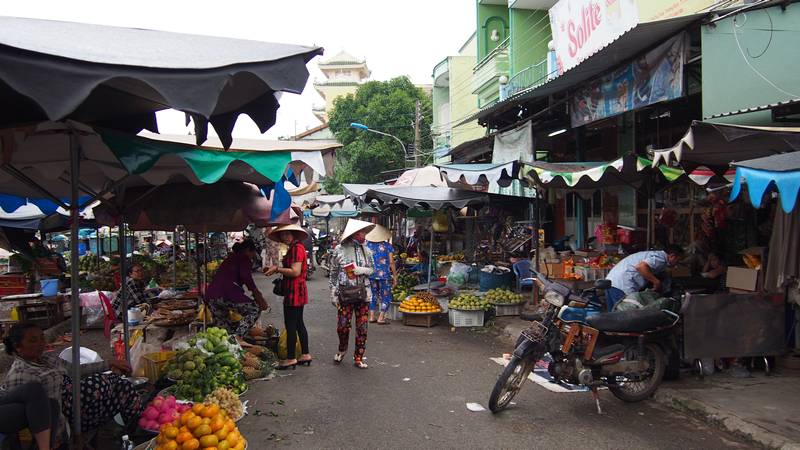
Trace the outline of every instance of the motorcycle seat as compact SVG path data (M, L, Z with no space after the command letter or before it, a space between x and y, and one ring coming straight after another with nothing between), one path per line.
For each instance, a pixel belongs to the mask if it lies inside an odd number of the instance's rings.
M655 329L669 324L673 321L668 315L657 309L636 309L638 310L618 311L593 315L586 318L586 323L590 326L600 331L611 332L620 332L639 333Z

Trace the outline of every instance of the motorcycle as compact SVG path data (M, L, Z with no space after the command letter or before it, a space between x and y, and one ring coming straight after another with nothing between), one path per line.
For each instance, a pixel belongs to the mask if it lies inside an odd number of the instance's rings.
M314 253L316 265L324 269L326 278L330 276L330 264L329 260L336 242L331 239L330 235L324 234L319 237L316 241L315 249Z
M595 400L598 412L602 413L597 389L606 386L615 397L626 402L637 402L647 399L656 391L663 379L667 363L667 354L678 351L674 330L681 317L670 309L643 309L609 312L610 308L605 301L605 293L611 286L609 280L596 280L594 287L577 294L565 285L551 281L538 272L533 271L533 280L544 293L545 311L518 337L515 350L492 390L488 407L495 414L509 405L539 361L548 353L552 359L546 370L556 382L589 387Z

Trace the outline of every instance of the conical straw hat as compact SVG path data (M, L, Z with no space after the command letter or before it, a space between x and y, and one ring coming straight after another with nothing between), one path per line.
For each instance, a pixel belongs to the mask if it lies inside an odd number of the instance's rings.
M374 229L366 235L366 240L370 242L378 243L383 242L387 242L391 239L391 234L389 230L384 227L380 225L376 225Z
M367 234L375 228L375 224L369 222L353 219L349 219L347 223L344 231L341 237L341 241L343 242L348 239L354 234L359 231L365 231Z
M280 242L278 238L278 233L285 231L289 231L293 233L296 240L301 241L305 240L308 236L308 234L303 228L296 224L291 224L287 225L278 226L269 231L268 236L272 241Z

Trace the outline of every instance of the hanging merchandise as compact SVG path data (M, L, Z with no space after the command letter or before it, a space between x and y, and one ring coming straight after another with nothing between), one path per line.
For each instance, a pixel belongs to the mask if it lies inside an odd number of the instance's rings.
M434 231L438 233L444 233L448 232L449 228L449 217L447 212L443 210L433 212L433 222L432 226Z

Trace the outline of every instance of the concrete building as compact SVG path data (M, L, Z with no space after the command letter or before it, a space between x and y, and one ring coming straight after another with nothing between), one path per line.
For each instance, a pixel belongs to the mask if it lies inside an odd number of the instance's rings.
M370 78L371 73L365 60L356 58L345 51L342 51L332 57L321 62L317 65L325 77L325 80L315 80L314 87L326 102L322 105L313 105L313 114L323 123L327 123L329 113L333 107L334 100L342 96L355 93L359 86Z

